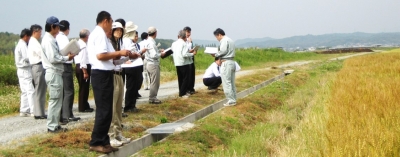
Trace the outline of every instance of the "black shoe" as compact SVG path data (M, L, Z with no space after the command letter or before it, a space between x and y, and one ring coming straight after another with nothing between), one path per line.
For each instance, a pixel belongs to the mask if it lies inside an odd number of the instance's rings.
M80 112L84 112L89 113L94 111L94 109L92 108L88 108L90 109L86 109L83 111L78 111Z
M128 117L128 114L124 113L122 113L122 117L125 117L123 118Z
M140 97L138 98L142 97L139 93L137 97Z
M149 100L149 103L152 104L161 104L162 102L161 101L157 99L152 99L154 100Z
M65 118L64 117L61 121L60 119L60 125L65 125L69 123L69 120Z
M125 110L124 108L124 112L130 112L135 113L139 112L139 108L138 110L135 106L134 108L128 109Z
M43 115L45 116L34 116L34 119L38 119L36 120L41 119L47 119L47 115Z
M71 117L67 119L70 121L77 121L81 119L80 117Z
M57 126L55 130L52 130L48 129L48 133L54 133L65 132L69 129L65 128L62 128L61 126L58 126L58 128Z

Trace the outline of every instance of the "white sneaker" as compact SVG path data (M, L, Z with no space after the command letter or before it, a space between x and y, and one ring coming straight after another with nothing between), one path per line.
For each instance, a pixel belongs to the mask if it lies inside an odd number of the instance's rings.
M21 112L20 115L22 117L30 117L32 115L29 113L25 113Z
M180 97L183 99L185 99L189 98L189 96L191 95L187 94Z
M235 106L237 104L235 103L228 103L228 102L223 105L227 107L230 106Z
M122 146L123 143L117 140L118 139L113 139L111 140L110 141L110 145L113 147L118 147Z
M121 135L115 138L124 144L130 143L131 142L131 138L127 138Z

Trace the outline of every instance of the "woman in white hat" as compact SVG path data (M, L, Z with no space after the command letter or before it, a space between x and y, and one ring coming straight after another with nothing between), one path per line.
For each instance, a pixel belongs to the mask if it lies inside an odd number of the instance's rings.
M136 108L136 99L140 97L139 90L141 88L143 80L142 74L143 70L143 62L140 56L146 51L145 49L141 48L140 47L137 43L137 33L136 29L139 27L132 22L133 21L128 21L125 28L126 32L123 39L124 45L123 47L132 51L132 53L135 53L140 57L136 58L132 58L124 64L122 66L124 69L126 76L126 84L125 103L124 112L136 112L140 111Z
M125 138L122 134L122 106L124 90L124 85L122 77L122 71L121 64L127 61L130 58L124 57L122 57L118 59L117 58L115 59L114 60L115 67L113 72L114 74L114 82L113 105L113 113L111 127L109 131L110 133L110 142L111 146L116 147L118 147L124 144L128 143L132 140L129 138ZM123 28L121 23L117 22L113 22L110 40L110 41L115 51L119 51L123 49L122 47L123 43L122 40L122 36L124 32L124 28Z

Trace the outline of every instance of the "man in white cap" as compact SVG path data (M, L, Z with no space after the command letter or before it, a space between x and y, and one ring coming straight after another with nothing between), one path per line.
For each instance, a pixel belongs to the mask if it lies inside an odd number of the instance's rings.
M158 92L160 84L160 58L164 56L166 54L162 51L164 50L159 51L155 41L158 32L155 27L150 27L149 26L148 31L149 36L147 40L148 41L148 45L146 55L147 66L146 69L149 74L150 80L150 86L149 103L154 104L160 104L162 103L157 97Z
M32 32L28 29L23 29L20 35L20 39L17 44L15 50L15 62L17 69L17 74L20 86L21 91L20 112L20 116L24 117L33 116L34 111L33 106L34 100L33 102L34 94L34 88L32 82L31 66L29 62L28 55L28 43L32 35Z
M56 35L59 33L61 24L59 22L58 18L51 16L46 20L45 31L46 31L43 37L41 45L43 50L42 57L42 62L44 69L46 69L45 79L49 90L49 99L48 112L47 123L48 131L53 133L66 131L66 129L61 128L59 124L61 107L62 107L63 97L63 83L62 74L64 70L63 63L73 59L74 55L69 53L68 56L62 56L58 45L55 39Z

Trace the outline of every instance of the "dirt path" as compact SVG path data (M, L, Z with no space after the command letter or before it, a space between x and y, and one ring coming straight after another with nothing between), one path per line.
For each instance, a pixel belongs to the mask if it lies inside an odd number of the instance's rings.
M17 141L30 136L47 132L46 120L36 120L32 117L26 117L12 116L0 119L0 145L13 145L13 141ZM165 99L171 97L176 97L179 91L178 86L177 80L161 84L158 94L158 99ZM87 121L94 118L95 112L91 113L79 113L77 110L77 104L74 104L74 115L83 118L78 122L71 122L66 125L67 128L72 128L76 127L80 125L82 121ZM142 96L142 98L138 99L137 105L143 104L148 102L149 91L141 89L139 92ZM315 61L296 61L290 63L277 66L279 68L283 68L302 65L310 63ZM197 75L196 78L195 90L205 89L207 88L203 85L202 78L203 75ZM243 70L236 73L237 78L252 74L254 72L259 69L253 70ZM370 53L358 53L358 54L346 56L345 57L333 58L332 60L349 58L350 57L366 54ZM89 102L91 106L95 108L94 100L90 100Z

